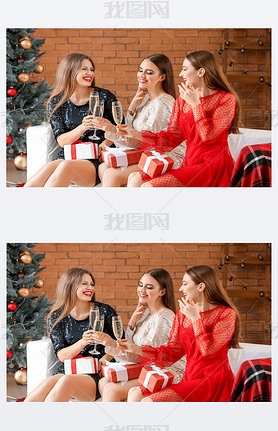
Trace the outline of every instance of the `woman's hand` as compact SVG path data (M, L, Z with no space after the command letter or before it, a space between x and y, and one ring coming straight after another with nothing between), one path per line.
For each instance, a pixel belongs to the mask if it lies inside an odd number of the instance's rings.
M142 352L142 347L135 344L130 340L128 339L122 339L117 341L117 349L130 352L133 353L141 354Z
M92 337L94 332L93 330L88 330L83 333L81 341L82 341L83 347L84 347L89 344L93 342L94 341Z
M142 139L142 133L136 130L131 126L126 124L122 124L118 126L117 127L117 134L120 135L135 139L140 140ZM124 144L128 146L126 143Z
M187 300L184 298L180 298L182 299L178 300L181 313L193 321L197 320L201 317L200 314L200 309L198 304L197 304L192 300Z
M183 83L180 84L182 85L178 85L179 90L181 98L192 105L193 106L197 106L199 103L200 105L200 95L198 90L191 85L186 85Z
M93 116L91 115L87 115L89 116L85 116L82 121L82 126L84 130L84 132L87 130L92 128L93 126L92 127L92 122Z
M106 365L106 361L112 361L110 360L114 357L108 354L105 354L103 357L98 360L98 368L99 372L101 370L101 366L104 365Z
M102 130L106 132L110 132L113 128L114 127L112 123L108 120L104 118L100 117L93 117L92 122L92 126L98 129Z
M140 105L145 96L144 92L139 86L137 91L134 97L131 102L129 107L128 110L133 112L134 114L135 109Z
M130 319L129 324L130 325L133 327L134 327L136 323L140 320L145 310L144 306L140 303L139 302L135 310Z
M106 150L107 145L109 148L112 144L113 143L109 140L105 139L98 147L98 153L100 156L101 152L102 151Z
M112 344L113 340L109 335L103 332L93 331L93 335L92 336L93 342L98 343L96 344L101 344L107 347L108 347Z

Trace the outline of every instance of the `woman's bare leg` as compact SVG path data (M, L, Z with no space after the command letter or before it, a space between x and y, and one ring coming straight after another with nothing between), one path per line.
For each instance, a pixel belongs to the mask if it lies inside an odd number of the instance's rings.
M100 379L98 383L98 386L99 392L101 395L102 396L104 389L104 388L107 384L112 383L105 377L104 377Z
M151 183L149 182L145 182L139 187L153 187Z
M45 184L49 178L53 173L61 162L63 162L63 159L59 159L54 161L50 162L45 165L28 180L24 186L25 187L44 187Z
M51 391L58 381L58 380L64 376L63 374L58 374L47 378L36 388L25 398L24 402L43 402L49 393Z
M130 402L139 402L144 398L139 385L130 389L128 393L128 397L127 401Z
M86 402L94 401L96 394L96 384L92 377L86 375L64 375L62 378L61 377L45 399L45 402L68 402L71 397L79 401Z
M137 164L133 164L128 166L122 171L120 167L118 168L114 168L106 169L103 174L102 182L102 186L105 187L121 187L126 185L130 174L135 172L138 171L138 166Z
M139 172L134 172L129 175L128 180L127 187L140 187L143 183L142 177L141 176Z
M100 164L98 170L99 177L102 183L102 181L104 173L107 169L112 169L109 165L103 162L103 163Z
M150 397L146 397L142 399L141 402L153 402L151 398Z
M64 160L59 165L50 177L46 183L44 187L68 187L72 182L77 185L81 187L91 187L95 185L96 177L96 171L95 167L92 163L87 160Z
M125 401L127 398L129 390L133 387L138 385L138 379L133 379L126 382L122 387L121 382L115 383L110 382L106 384L103 390L102 399L103 402L118 402Z

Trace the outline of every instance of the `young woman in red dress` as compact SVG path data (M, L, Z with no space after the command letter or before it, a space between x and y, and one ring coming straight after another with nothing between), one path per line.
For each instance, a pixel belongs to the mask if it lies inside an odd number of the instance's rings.
M226 293L221 282L212 268L205 265L189 268L184 275L180 290L185 296L179 300L180 309L177 313L172 328L168 345L155 348L148 346L136 346L129 340L122 340L118 343L120 348L139 354L140 363L145 365L153 362L160 367L170 366L186 354L187 360L186 368L182 379L178 384L174 384L159 391L152 393L142 387L132 388L129 393L128 401L171 402L210 402L215 401L224 402L229 401L233 383L233 374L229 365L228 352L229 347L238 348L239 320L238 312Z
M182 165L177 169L172 170L158 177L152 178L140 171L130 175L128 185L132 187L146 186L151 187L229 187L234 162L228 147L228 133L238 133L239 115L240 108L238 97L228 82L222 70L213 54L205 50L191 53L185 57L180 75L184 82L178 86L180 94L175 103L167 131L163 131L155 134L149 131L138 132L127 125L120 125L117 133L138 139L138 145L143 151L154 148L162 153L174 148L186 139L187 150Z

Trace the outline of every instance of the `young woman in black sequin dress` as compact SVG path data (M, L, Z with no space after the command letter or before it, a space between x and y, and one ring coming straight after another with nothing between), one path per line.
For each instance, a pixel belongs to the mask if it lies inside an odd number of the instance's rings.
M25 185L27 187L67 187L72 183L82 187L90 187L99 183L98 171L98 167L100 163L99 159L89 160L64 160L64 151L63 147L79 140L83 142L89 142L92 134L92 116L90 112L89 103L89 97L91 92L97 92L99 95L99 100L104 100L104 110L103 117L115 124L112 114L112 102L117 100L114 94L107 90L95 86L95 67L91 58L86 55L78 53L71 53L62 59L58 67L55 86L48 103L51 127L55 138L61 148L60 152L55 160L46 164L34 175L29 179ZM101 139L96 143L101 144L105 139L103 131L98 131L98 135Z
M91 356L89 350L93 347L90 345L93 341L92 335L93 331L90 329L89 316L90 308L96 305L99 309L99 314L104 316L104 327L103 331L111 337L115 339L112 327L112 317L117 315L114 309L108 305L95 301L95 284L93 276L89 271L79 268L71 268L62 274L57 286L56 299L48 318L50 337L53 344L54 351L62 363L67 359L71 359L78 355L85 356ZM93 401L100 396L97 385L100 378L99 374L64 374L64 365L62 364L59 369L57 374L47 378L34 390L26 397L25 402L67 402L72 398L78 401ZM98 344L97 349L101 353L95 357L99 359L99 366L107 360L111 360L112 356L105 354L105 347Z

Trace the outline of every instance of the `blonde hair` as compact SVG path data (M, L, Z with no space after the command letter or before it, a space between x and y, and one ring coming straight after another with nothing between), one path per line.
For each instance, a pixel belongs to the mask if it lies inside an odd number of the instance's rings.
M75 89L76 85L76 75L81 70L82 64L84 60L89 60L91 63L94 70L95 70L95 66L92 59L88 56L80 53L71 53L62 59L57 68L55 85L50 97L47 102L48 106L54 97L58 96L60 99L58 103L52 111L49 117L64 103L71 97ZM95 87L95 79L93 79L90 87Z
M94 278L90 271L80 268L70 268L63 273L58 281L56 289L56 295L55 302L53 305L47 318L49 323L49 319L55 311L59 311L60 313L59 317L55 322L51 329L52 330L64 317L70 313L74 306L76 301L76 293L77 289L81 283L84 275L87 274L92 278L93 283L95 283ZM92 303L95 299L95 294L93 294L91 301Z
M241 111L239 99L236 92L228 81L223 71L215 57L211 52L205 50L201 50L190 53L185 57L191 64L195 70L202 68L205 70L204 79L205 83L209 89L221 89L227 92L232 93L236 101L236 105L235 116L229 130L229 133L240 133L238 129L240 123L240 119Z

